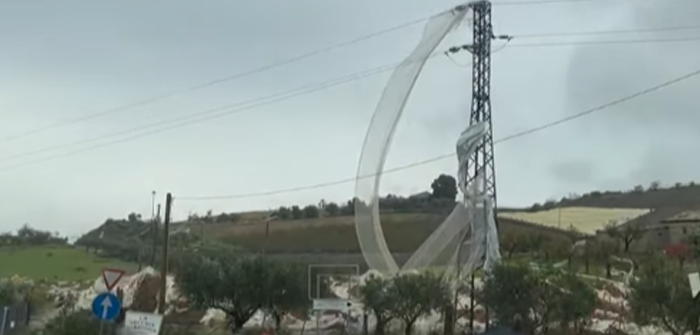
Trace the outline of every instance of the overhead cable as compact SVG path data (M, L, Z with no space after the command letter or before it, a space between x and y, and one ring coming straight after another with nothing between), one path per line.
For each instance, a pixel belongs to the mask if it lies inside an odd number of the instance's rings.
M392 173L409 169L454 157L455 153L449 153L406 165L385 170L380 173L348 178L320 183L283 189L269 191L228 195L200 196L177 196L178 200L202 201L203 200L225 200L268 196L322 188L355 182L357 179L368 178L378 175ZM700 75L700 69L699 69L646 89L603 104L598 106L555 121L532 128L495 140L493 144L498 144L516 139L554 127L606 109L626 102Z

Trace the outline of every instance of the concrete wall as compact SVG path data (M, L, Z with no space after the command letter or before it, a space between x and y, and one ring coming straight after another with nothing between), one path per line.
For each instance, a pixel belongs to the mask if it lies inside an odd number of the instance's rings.
M681 243L687 239L688 237L700 232L700 222L677 222L672 223L659 223L646 226L646 232L642 238L637 242L633 246L634 251L638 252L649 251L662 251L665 246L669 244Z

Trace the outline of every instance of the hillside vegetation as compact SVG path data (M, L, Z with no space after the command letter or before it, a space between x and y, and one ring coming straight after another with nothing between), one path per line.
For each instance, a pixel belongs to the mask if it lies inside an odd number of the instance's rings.
M205 244L214 252L225 245L238 247L251 252L267 251L273 253L356 253L360 251L354 228L354 206L358 200L352 199L346 202L337 204L321 200L318 204L281 207L271 212L226 213L214 214L210 211L202 215L192 213L187 222L173 223L171 231L181 232L174 238L175 250ZM522 209L511 208L499 210L499 223L502 236L513 232L542 234L555 238L571 239L573 232L569 230L570 225L580 232L590 233L586 227L578 227L586 218L578 217L574 220L565 216L561 220L569 223L564 227L558 227L559 218L553 219L553 211L546 215L545 209L580 207L617 209L629 215L642 213L636 209L655 210L634 220L645 223L648 219L659 220L676 213L678 210L695 207L700 196L700 187L693 183L676 185L666 188L654 183L646 188L639 186L629 191L592 192L582 195L572 195L559 201L549 201ZM395 253L413 252L442 221L455 204L457 194L456 183L451 176L441 175L431 183L432 191L408 197L389 195L381 199L380 203L382 224L389 247ZM152 244L155 237L162 244L162 238L153 236L152 224L145 222L136 214L131 214L123 220L110 219L78 241L80 245L107 250L107 255L135 262L144 254L143 248ZM527 213L547 217L549 221L544 223L529 217ZM605 221L610 221L610 215L605 215ZM270 232L266 234L266 221Z
M694 208L699 205L700 193L700 186L694 182L684 183L676 183L671 186L664 187L657 182L654 182L646 188L641 185L635 186L632 190L626 191L595 191L581 195L573 194L558 201L554 200L549 200L541 204L537 203L532 206L529 210L538 210L559 207L588 207L611 208L637 208L641 209L660 208Z

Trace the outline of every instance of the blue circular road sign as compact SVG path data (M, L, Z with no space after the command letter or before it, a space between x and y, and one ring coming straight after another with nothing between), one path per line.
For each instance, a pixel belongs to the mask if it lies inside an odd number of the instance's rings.
M119 314L121 309L121 303L116 295L110 292L106 293L101 293L95 297L92 303L92 311L95 316L96 317L101 320L112 320L116 318Z

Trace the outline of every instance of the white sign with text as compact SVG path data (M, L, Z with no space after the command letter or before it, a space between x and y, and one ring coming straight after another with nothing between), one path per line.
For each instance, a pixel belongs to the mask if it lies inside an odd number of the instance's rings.
M124 326L126 335L158 335L160 331L163 316L158 314L131 311L127 311L125 317Z

